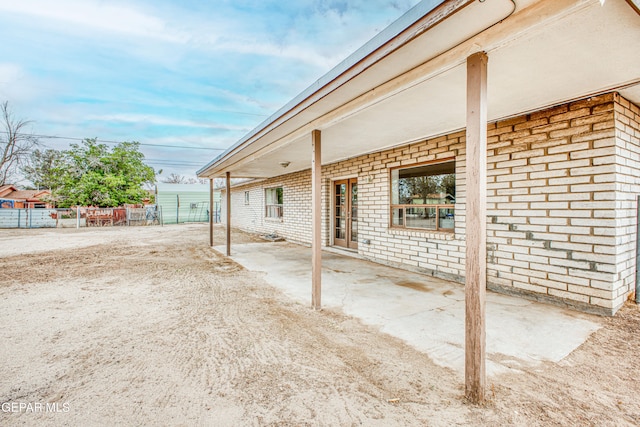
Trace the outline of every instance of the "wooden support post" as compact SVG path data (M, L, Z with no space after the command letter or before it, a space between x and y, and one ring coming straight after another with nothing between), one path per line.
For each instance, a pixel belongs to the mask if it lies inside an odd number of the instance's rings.
M486 231L487 119L487 67L488 57L483 51L467 57L467 114L466 137L466 221L465 304L465 396L471 403L482 403L485 398L485 308L486 286Z
M231 195L230 176L230 172L226 172L226 255L229 256L231 255Z
M214 178L210 178L209 181L210 191L209 214L209 242L211 247L213 247L214 237Z
M321 243L321 223L322 219L321 198L321 130L312 130L312 161L311 165L312 177L312 254L312 307L317 310L321 309L321 272L322 266Z

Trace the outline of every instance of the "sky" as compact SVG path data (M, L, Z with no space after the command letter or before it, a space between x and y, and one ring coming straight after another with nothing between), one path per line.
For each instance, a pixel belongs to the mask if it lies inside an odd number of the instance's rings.
M124 141L138 141L149 165L161 173L157 178L161 180L173 173L194 178L196 171L238 140L404 13L420 0L180 0L0 0L0 37L3 54L0 58L0 102L7 101L15 117L32 121L30 132L41 137L42 148L65 149L85 138L95 138L109 145Z

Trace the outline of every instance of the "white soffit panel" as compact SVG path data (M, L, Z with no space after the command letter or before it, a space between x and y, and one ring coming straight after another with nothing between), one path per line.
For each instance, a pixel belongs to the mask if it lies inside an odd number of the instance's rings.
M596 1L576 12L534 30L506 45L489 52L488 90L489 120L493 120L609 90L640 80L640 56L637 43L631 41L640 41L640 16L631 12L624 0L608 0L602 5Z
M494 45L478 46L468 43L461 46L463 54L435 62L443 64L443 68L405 82L383 96L372 96L364 103L351 107L353 98L364 92L377 90L378 85L410 69L427 56L437 55L440 50L449 51L442 39L452 32L456 34L453 44L477 30L475 26L465 27L466 21L476 22L472 14L460 21L445 21L370 68L263 137L255 147L258 151L243 150L215 168L227 167L240 176L267 177L309 168L310 162L310 139L306 127L317 124L322 130L324 164L457 130L465 127L465 53L486 49L489 54L489 121L531 111L598 92L618 87L622 95L636 103L640 103L640 86L632 84L640 80L640 61L635 40L640 40L640 16L634 13L625 0L607 0L602 6L598 0L570 2L566 0L565 5L573 5L557 16L546 16L546 22L530 19L533 24L517 33L509 32ZM474 10L470 6L455 14L459 18ZM277 165L284 160L292 162L286 171ZM492 31L500 35L505 30L497 26ZM327 113L341 111L332 118ZM543 16L547 7L539 7ZM348 108L337 108L347 103ZM536 3L531 8L544 5Z
M241 150L237 144L221 156L210 169L217 171L239 168L238 162L244 162L247 156L260 155L265 151L270 151L278 145L288 145L292 139L298 139L299 135L294 134L296 130L314 121L319 121L323 116L363 94L407 71L443 53L503 19L513 12L515 7L513 0L492 0L490 1L476 1L465 7L434 27L430 28L408 44L384 54L386 47L380 47L381 52L375 51L372 56L380 56L379 60L309 106L286 119L274 118L272 124L263 124L261 129L257 129L251 132L254 136L246 140ZM318 123L319 129L323 125ZM287 116L285 112L282 117Z

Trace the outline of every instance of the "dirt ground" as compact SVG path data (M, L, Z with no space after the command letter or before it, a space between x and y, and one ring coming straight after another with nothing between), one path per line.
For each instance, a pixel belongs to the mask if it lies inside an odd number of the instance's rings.
M206 224L159 227L0 231L0 425L94 425L331 426L570 425L619 426L640 424L640 330L640 310L630 303L614 317L597 320L604 326L559 364L546 363L532 371L489 378L489 401L481 407L465 403L460 375L434 364L428 357L400 341L331 309L316 312L287 298L262 280L259 273L247 271L209 248ZM234 242L253 242L256 237L234 231ZM216 240L222 242L222 229L217 229Z

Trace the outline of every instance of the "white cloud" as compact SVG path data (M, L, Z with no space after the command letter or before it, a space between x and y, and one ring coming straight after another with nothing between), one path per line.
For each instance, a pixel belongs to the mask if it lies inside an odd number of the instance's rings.
M331 66L336 62L336 58L332 57L330 58L320 55L312 48L294 44L287 45L283 45L271 43L239 40L220 42L210 47L216 50L252 55L259 55L271 57L282 58L303 62L321 69L326 69Z
M23 66L12 63L0 63L0 101L9 101L17 111L21 104L28 104L36 100L42 101L43 97L53 94L57 94L61 85L46 76L42 76L38 78L27 71ZM32 111L32 106L27 108ZM28 118L33 120L33 117Z
M176 133L178 134L150 137L146 138L144 141L140 140L140 142L163 145L171 145L193 147L198 147L214 149L221 149L217 152L221 152L237 141L238 137L229 135L223 136L219 136L191 133ZM195 156L201 156L206 153L207 159L199 159L204 161L208 161L208 151L204 150L196 150L191 153ZM215 153L216 151L210 150Z
M239 126L209 122L196 121L176 119L171 117L142 114L109 114L105 115L93 115L85 117L86 120L91 121L115 122L120 123L149 124L161 126L169 126L212 129L236 131L249 131L245 126Z
M417 0L298 0L294 2L260 1L167 2L128 0L0 0L0 22L5 38L5 63L0 62L0 100L9 99L18 115L34 120L39 134L85 137L207 147L227 147L376 33L371 22L379 26ZM201 150L185 150L153 148L154 158L183 159L208 162L218 153ZM46 142L59 149L69 142L55 139Z
M107 2L92 0L77 1L73 0L22 0L18 1L0 1L0 11L4 13L10 13L26 15L41 18L49 23L53 22L64 25L69 31L77 31L79 27L93 31L100 30L127 36L135 36L174 42L185 42L189 40L189 35L170 28L166 21L155 16L150 15L129 6L121 5L114 2Z
M0 83L8 83L16 80L20 78L23 74L22 67L16 64L8 63L0 63Z
M18 1L0 0L0 13L25 15L38 20L32 25L51 28L67 33L80 34L84 37L102 37L105 32L115 36L127 37L130 44L132 37L149 41L158 41L190 46L204 51L256 55L299 61L326 71L354 48L345 46L344 32L352 33L349 38L362 39L362 28L369 25L357 19L360 5L316 10L310 15L300 14L302 8L293 7L291 11L299 15L290 17L286 27L270 28L269 20L259 13L256 17L227 8L215 13L208 12L206 18L185 7L171 5L169 9L143 9L142 5L134 6L127 2L91 0L22 0ZM145 43L145 50L135 52L141 56L151 56L168 62L173 55L168 55L161 46ZM123 44L124 49L131 47ZM282 15L276 21L282 21ZM273 31L270 35L264 31Z

